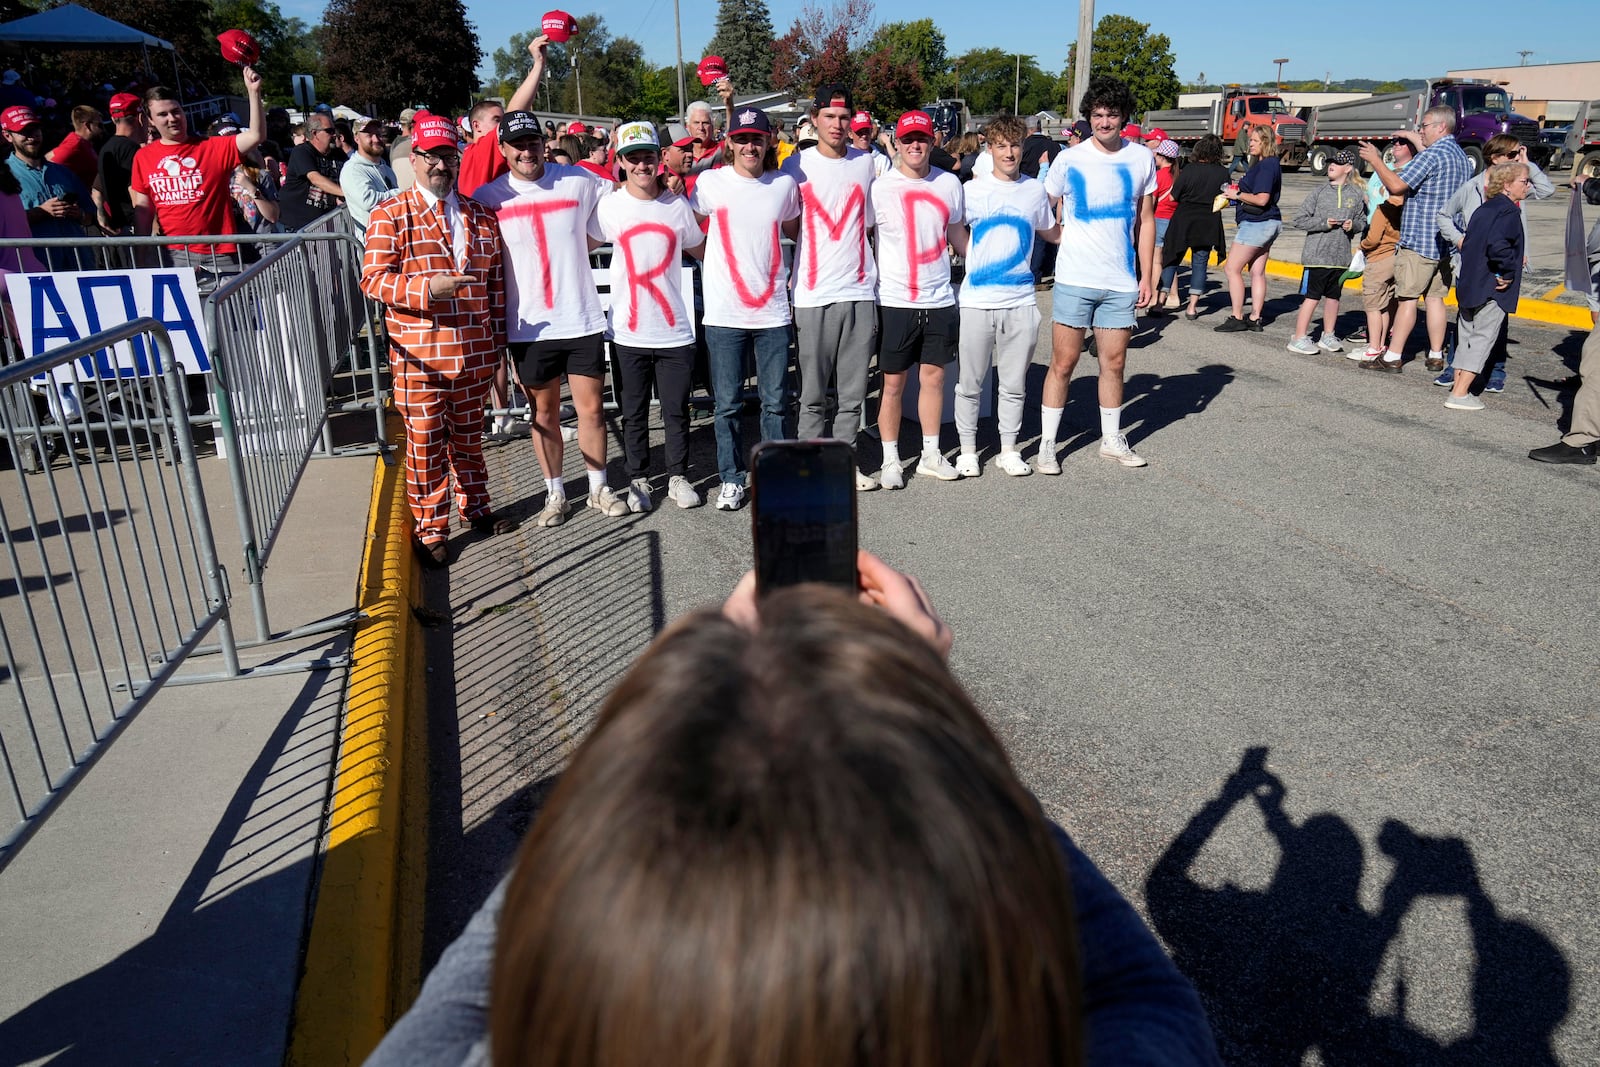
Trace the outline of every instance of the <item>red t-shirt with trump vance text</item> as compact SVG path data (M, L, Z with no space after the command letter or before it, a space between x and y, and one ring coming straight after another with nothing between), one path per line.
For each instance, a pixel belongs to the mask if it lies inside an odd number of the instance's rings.
M151 199L163 233L178 236L201 235L230 235L236 232L231 212L230 179L241 160L234 136L222 136L176 145L154 142L143 147L135 154L130 189ZM218 244L190 244L183 247L198 254L237 252L235 243Z

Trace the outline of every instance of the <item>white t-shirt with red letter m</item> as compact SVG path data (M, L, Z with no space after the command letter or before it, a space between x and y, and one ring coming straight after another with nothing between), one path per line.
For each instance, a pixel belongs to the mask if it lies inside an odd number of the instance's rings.
M799 183L803 208L801 231L795 255L793 304L797 307L824 307L838 302L874 300L877 281L877 269L867 236L875 222L870 190L874 179L873 153L850 147L844 159L831 159L813 147L791 154L782 169Z

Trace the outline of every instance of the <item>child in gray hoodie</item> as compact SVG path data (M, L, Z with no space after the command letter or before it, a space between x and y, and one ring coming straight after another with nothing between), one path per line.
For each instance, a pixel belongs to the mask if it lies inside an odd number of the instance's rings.
M1293 338L1286 347L1289 351L1301 354L1343 351L1335 331L1344 276L1352 262L1351 241L1366 228L1366 199L1362 185L1354 180L1356 157L1354 152L1346 148L1333 155L1328 167L1328 184L1313 189L1305 198L1291 224L1307 232L1302 253L1301 303ZM1310 324L1320 301L1323 306L1323 334L1314 344L1309 337Z

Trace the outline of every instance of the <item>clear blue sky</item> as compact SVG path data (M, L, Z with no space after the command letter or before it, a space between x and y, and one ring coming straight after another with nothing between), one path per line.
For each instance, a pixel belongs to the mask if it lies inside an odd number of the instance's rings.
M1179 78L1190 83L1203 71L1210 83L1269 81L1274 75L1273 57L1290 57L1283 77L1296 81L1322 77L1386 79L1437 75L1454 68L1518 64L1518 50L1531 49L1530 64L1600 59L1595 0L1534 0L1513 6L1487 0L1453 0L1445 5L1415 2L1381 5L1365 1L1320 4L1321 14L1308 18L1306 3L1254 3L1255 17L1238 20L1195 0L1096 0L1096 18L1115 12L1143 21L1171 39ZM878 22L932 18L943 31L952 55L973 47L996 47L1035 56L1043 70L1060 71L1076 31L1077 8L1069 3L1040 4L1034 0L933 1L876 0ZM561 0L562 8L576 15L603 14L612 33L638 39L650 61L669 66L674 59L673 0ZM486 58L512 35L535 24L547 1L466 0ZM685 59L697 61L714 31L717 0L680 0ZM783 35L800 10L799 0L768 0L776 32ZM285 0L282 10L315 23L322 7L313 0ZM1388 19L1380 29L1379 11Z

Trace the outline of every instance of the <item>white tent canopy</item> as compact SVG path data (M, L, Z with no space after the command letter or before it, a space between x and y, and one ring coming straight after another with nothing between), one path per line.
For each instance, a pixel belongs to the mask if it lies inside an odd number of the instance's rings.
M175 52L174 46L166 41L74 4L68 4L0 25L0 43L68 47L124 47L153 48Z

